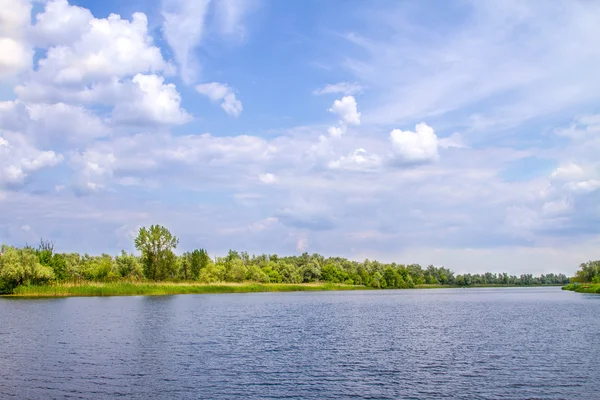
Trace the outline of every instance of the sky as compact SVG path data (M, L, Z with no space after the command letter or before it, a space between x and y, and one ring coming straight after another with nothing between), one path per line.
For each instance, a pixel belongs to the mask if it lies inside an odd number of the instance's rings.
M600 2L570 0L545 2L524 0L394 1L157 0L124 2L116 0L0 0L0 243L19 245L52 239L58 251L98 254L133 250L133 239L141 226L163 224L181 240L178 252L205 247L212 255L224 255L230 248L255 253L290 255L308 252L354 259L445 266L456 272L574 273L581 262L600 258L600 156Z

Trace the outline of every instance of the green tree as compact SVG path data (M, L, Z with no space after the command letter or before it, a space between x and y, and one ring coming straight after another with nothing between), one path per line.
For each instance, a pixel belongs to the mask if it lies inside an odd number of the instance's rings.
M54 274L51 267L40 264L38 256L34 250L30 248L17 249L13 247L9 247L3 246L0 250L1 255L0 258L0 293L10 293L16 287L20 285L42 284L54 279Z
M234 258L227 261L226 264L226 280L234 282L241 282L245 280L248 271L242 259L238 258Z
M163 280L168 278L172 278L176 275L177 269L176 257L173 251L177 246L179 242L177 238L165 227L158 225L152 225L148 228L144 227L140 228L138 235L134 242L136 249L142 253L142 262L144 275L149 279L154 280Z
M247 268L247 279L251 281L259 282L263 283L265 282L269 282L269 278L268 276L262 269L255 265L252 265Z
M119 276L125 278L129 278L138 279L143 277L143 270L139 260L135 255L129 254L123 250L122 250L120 255L115 258L116 269Z
M197 280L199 279L200 271L205 268L209 265L211 261L209 256L206 250L202 249L197 249L192 251L190 255L190 267L192 279Z

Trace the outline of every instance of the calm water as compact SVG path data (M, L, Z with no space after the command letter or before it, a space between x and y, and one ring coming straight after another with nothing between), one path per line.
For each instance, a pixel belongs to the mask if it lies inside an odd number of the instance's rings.
M190 295L159 297L68 298L64 299L0 299L0 398L117 398L252 398L491 399L600 399L600 296L564 292L557 288L529 288L521 289L465 289L213 295Z

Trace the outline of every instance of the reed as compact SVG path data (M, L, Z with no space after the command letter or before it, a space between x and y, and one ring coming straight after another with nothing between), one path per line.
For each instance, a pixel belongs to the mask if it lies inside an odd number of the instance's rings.
M267 292L319 291L344 290L359 290L370 289L364 286L324 283L292 284L264 283L247 282L239 283L216 283L212 284L192 283L158 282L74 282L70 283L63 282L45 285L33 286L18 286L10 296L31 297L60 297L83 296L121 296L144 295L164 295L187 294Z

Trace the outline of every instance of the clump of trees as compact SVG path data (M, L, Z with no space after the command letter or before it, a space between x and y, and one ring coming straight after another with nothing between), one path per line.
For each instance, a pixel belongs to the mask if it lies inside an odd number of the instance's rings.
M600 260L595 261L590 261L586 263L582 263L579 268L574 278L570 278L572 282L591 283L600 283Z
M226 256L211 258L205 249L198 249L178 255L174 253L180 241L163 226L153 225L148 228L141 228L134 242L140 256L123 251L115 257L105 254L98 256L82 255L75 253L56 253L52 242L42 240L36 249L26 245L23 249L2 245L0 259L0 292L11 292L16 286L43 284L53 281L93 281L146 280L195 281L205 283L251 281L265 283L300 283L323 282L352 284L378 288L410 288L422 284L467 286L488 284L515 285L564 284L570 281L564 274L549 274L536 277L529 275L518 276L492 273L455 275L448 268L431 266L424 268L417 264L384 263L368 260L360 262L338 257L325 257L319 254L310 254L282 257L275 254L250 255L246 252L230 250ZM598 276L598 261L593 272Z

